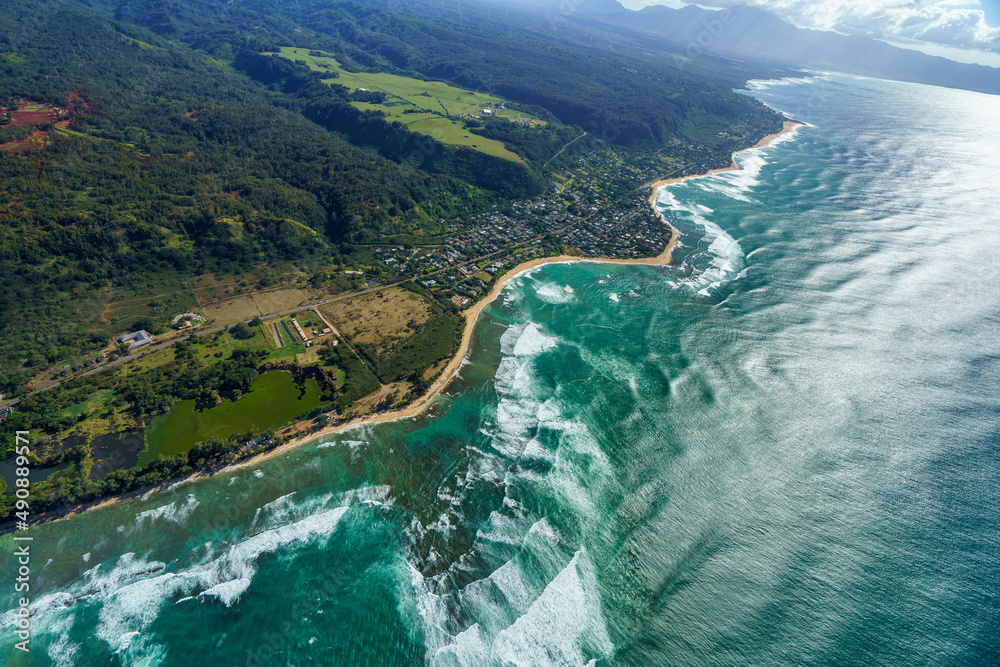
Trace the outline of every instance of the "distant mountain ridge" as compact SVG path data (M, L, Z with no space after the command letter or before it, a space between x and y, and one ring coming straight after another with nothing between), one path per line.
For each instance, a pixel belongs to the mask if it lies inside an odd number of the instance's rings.
M746 6L720 11L704 9L691 4L677 10L659 4L636 11L628 10L615 0L544 0L540 3L523 0L511 0L501 4L544 12L549 16L584 25L601 25L604 29L620 32L624 29L646 37L662 36L665 48L676 50L679 57L694 58L716 54L769 62L777 65L806 69L832 70L868 76L1000 94L1000 68L961 63L884 43L864 36L847 36L831 32L798 28L769 12Z

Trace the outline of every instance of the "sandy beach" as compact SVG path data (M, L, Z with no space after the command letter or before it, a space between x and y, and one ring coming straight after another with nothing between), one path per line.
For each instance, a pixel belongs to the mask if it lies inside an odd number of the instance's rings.
M650 206L655 203L658 191L660 187L681 182L688 179L736 170L740 168L734 157L739 153L748 150L765 147L771 144L776 138L795 131L803 123L796 121L786 120L783 124L782 130L777 133L769 135L763 138L753 146L737 151L733 154L731 164L727 167L711 170L702 174L692 174L679 177L663 179L655 181L651 186L652 190L649 199Z
M429 407L458 372L467 355L475 325L484 308L495 300L507 283L525 272L546 264L577 262L654 265L668 265L671 261L672 253L678 242L678 232L670 227L670 239L662 252L654 257L629 259L593 258L565 255L538 258L519 264L502 276L494 285L486 297L471 306L464 312L465 326L458 350L424 395L405 408L352 419L295 438L272 450L226 467L221 471L238 469L256 465L267 459L280 455L303 444L323 437L366 425L415 418ZM659 188L691 178L739 169L734 153L732 164L728 167L710 171L705 174L694 174L681 177L658 180L651 184L651 192L647 202L654 208ZM103 499L71 509L67 514L54 519L58 521L81 511L143 494L134 493ZM753 146L743 150L767 146L778 137L793 131L803 123L795 121L785 121L781 132L766 136ZM193 481L205 475L206 471L198 471L181 480L166 483L163 488L170 488Z
M539 258L519 264L497 281L486 297L471 306L464 312L465 326L458 350L425 394L405 408L352 419L296 438L274 449L242 462L232 465L230 470L256 465L263 461L318 438L366 425L413 418L422 413L437 397L458 372L468 352L476 322L483 309L495 300L506 284L525 272L546 264L576 262L657 265L670 264L672 252L678 242L678 234L672 227L670 240L662 252L654 257L630 259L597 259L566 255ZM733 153L732 165L702 174L695 174L674 178L657 180L651 186L652 190L647 202L654 208L659 188L691 178L740 169ZM786 120L780 132L764 137L753 146L736 152L767 146L780 136L794 131L802 122Z
M671 238L663 252L654 257L630 259L596 259L567 255L561 255L534 259L517 265L496 282L487 296L468 308L464 313L466 322L458 350L425 394L411 404L401 409L352 419L296 438L276 448L245 461L234 464L228 469L236 469L254 465L274 456L279 455L306 442L361 426L416 417L428 407L458 372L468 352L476 322L483 309L495 300L507 283L524 273L540 266L555 263L581 262L656 265L665 265L670 263L671 254L677 242L677 232L671 228Z

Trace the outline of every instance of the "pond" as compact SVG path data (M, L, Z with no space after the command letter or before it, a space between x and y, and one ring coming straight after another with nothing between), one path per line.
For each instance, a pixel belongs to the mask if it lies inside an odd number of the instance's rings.
M282 371L270 371L258 377L251 385L249 392L236 401L228 400L212 408L197 411L194 399L178 402L167 414L154 417L146 432L146 447L139 457L139 464L144 465L161 454L175 455L188 452L194 444L216 437L223 438L248 431L252 427L259 431L274 429L319 406L321 393L316 381L310 377L304 382L304 393L296 386L290 373Z

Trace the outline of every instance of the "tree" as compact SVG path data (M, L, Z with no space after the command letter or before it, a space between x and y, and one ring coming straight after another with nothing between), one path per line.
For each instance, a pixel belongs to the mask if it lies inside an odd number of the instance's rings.
M233 337L239 340L246 340L254 337L256 332L244 322L240 322L232 327L230 331Z
M258 317L254 317L249 323L250 328L251 327L259 327L263 326L263 321Z
M132 331L144 330L151 333L155 333L155 331L158 327L153 319L149 317L141 317L134 321L131 326Z
M92 345L99 347L104 347L109 343L111 339L109 334L102 330L95 330L89 333L89 340Z

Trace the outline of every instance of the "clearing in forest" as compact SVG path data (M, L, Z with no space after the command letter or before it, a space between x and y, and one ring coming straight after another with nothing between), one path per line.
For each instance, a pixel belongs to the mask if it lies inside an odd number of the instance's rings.
M390 349L397 343L410 337L419 331L432 315L431 306L424 297L399 287L397 287L320 306L320 311L346 336L356 343L368 343L376 345L380 352Z
M269 291L251 293L220 301L202 304L202 308L206 316L213 325L226 325L249 320L253 318L287 311L309 303L312 299L310 293L305 290L292 288L285 288Z
M335 58L323 52L303 48L281 47L280 53L270 53L295 61L303 62L314 71L334 73L336 78L323 79L324 83L344 85L353 92L360 89L387 94L384 103L351 102L358 109L375 110L385 113L390 121L398 121L414 132L427 135L446 144L471 147L481 152L516 162L524 162L520 157L506 148L502 142L477 135L465 127L465 120L474 120L486 116L506 118L511 122L537 127L545 122L527 113L504 108L503 100L494 96L455 87L440 81L428 81L386 73L352 72L343 69Z
M59 129L67 131L69 110L45 103L41 103L18 98L10 107L0 107L0 151L40 150L48 144L48 130L38 129L43 125L52 124Z

